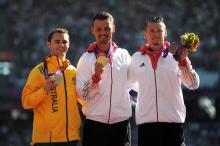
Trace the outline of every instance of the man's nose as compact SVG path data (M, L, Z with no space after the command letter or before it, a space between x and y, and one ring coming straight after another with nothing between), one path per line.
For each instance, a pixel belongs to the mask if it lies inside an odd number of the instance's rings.
M65 46L66 42L62 42L62 40L59 44L62 46Z
M104 29L100 31L100 33L101 35L106 34L106 31Z
M160 36L160 33L159 32L155 32L154 31L153 36Z

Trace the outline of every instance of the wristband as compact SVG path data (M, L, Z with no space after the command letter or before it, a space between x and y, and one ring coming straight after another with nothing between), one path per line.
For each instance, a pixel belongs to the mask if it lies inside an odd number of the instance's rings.
M101 80L97 78L96 74L93 74L92 77L92 79L94 83L97 83Z
M187 58L184 59L179 62L179 66L185 66L191 64L190 60Z

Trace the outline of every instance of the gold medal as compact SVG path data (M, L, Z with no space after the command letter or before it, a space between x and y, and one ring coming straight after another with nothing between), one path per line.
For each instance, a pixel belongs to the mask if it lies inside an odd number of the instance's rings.
M104 65L103 66L107 64L108 62L108 58L105 56L99 56L97 59L97 63Z

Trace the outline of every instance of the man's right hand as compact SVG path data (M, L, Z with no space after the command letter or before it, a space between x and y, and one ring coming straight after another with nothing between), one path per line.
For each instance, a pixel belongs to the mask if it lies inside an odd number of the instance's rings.
M48 94L51 89L52 91L54 87L56 87L57 83L56 85L55 78L51 77L50 77L48 79L47 77L45 84L44 89L47 94Z
M101 76L104 70L104 66L102 64L98 63L96 63L95 66L95 75L98 80L101 80Z

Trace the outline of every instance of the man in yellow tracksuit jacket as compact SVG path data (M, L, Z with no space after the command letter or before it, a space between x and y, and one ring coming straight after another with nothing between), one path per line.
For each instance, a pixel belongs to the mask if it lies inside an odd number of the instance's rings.
M33 68L29 75L28 79L22 93L22 104L25 109L33 109L34 114L33 129L32 141L34 145L39 146L48 146L46 145L55 146L76 146L77 142L80 138L80 132L81 120L77 103L77 99L82 105L84 101L77 95L75 88L75 83L76 69L70 63L66 58L66 54L68 50L69 46L69 34L67 30L62 28L58 28L49 33L47 44L50 51L49 57L46 57L44 61Z

